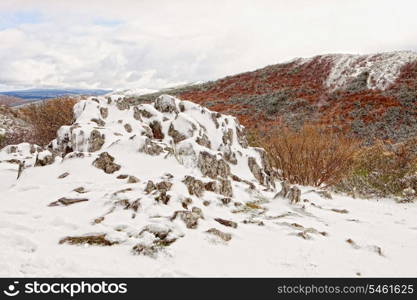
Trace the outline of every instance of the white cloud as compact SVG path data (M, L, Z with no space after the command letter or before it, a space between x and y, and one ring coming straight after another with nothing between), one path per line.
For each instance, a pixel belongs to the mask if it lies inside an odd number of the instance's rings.
M145 1L121 0L115 1L81 0L1 0L0 5L0 14L37 13L39 21L25 24L24 20L12 27L0 29L0 89L35 87L136 88L159 88L177 83L213 79L226 75L253 69L295 57L338 52L362 53L409 49L417 49L417 19L413 16L417 6L414 0L369 0L335 1L330 0L256 1L162 1Z

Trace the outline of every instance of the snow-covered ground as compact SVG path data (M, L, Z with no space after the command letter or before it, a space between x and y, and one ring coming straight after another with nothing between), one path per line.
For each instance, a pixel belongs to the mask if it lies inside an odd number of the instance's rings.
M126 107L123 103L101 97L80 102L75 108L77 120L74 125L61 128L51 150L45 150L25 144L0 150L0 276L247 276L287 277L292 276L416 276L415 257L417 246L417 204L397 204L388 198L380 201L357 199L333 194L331 200L309 187L301 187L301 202L292 205L287 198L275 197L281 186L269 173L260 150L248 147L239 132L242 128L233 117L217 114L192 103L162 95L158 103ZM60 244L64 237L79 237L103 235L110 246ZM105 152L114 158L106 172L94 162ZM67 205L56 201L61 198L87 200ZM19 165L15 160L24 161L25 167L16 181ZM207 231L214 228L221 232L224 239ZM193 176L192 186L184 184L186 176ZM154 121L160 124L159 138ZM158 186L148 189L150 180ZM218 218L228 222L230 226L222 225ZM146 251L134 251L138 244ZM212 161L201 161L208 155Z

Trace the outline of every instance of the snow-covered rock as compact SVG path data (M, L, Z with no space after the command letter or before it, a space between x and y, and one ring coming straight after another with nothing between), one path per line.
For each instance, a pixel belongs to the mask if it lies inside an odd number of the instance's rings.
M116 96L96 97L81 101L74 108L76 119L72 125L60 127L56 138L45 148L28 144L12 145L0 150L0 276L336 276L416 276L416 269L409 262L415 255L416 234L415 217L417 209L414 203L400 205L389 201L368 201L341 196L322 197L320 192L307 187L286 187L280 195L272 169L267 165L263 149L249 147L244 131L235 118L217 113L193 103L164 95L151 104L132 104Z

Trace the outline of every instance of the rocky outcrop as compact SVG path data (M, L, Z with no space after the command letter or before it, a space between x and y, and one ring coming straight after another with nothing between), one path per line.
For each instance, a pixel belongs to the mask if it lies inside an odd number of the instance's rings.
M225 178L230 175L230 167L225 160L221 158L217 160L216 156L209 153L205 151L201 151L199 155L198 160L198 166L203 175L203 176L207 176L215 180L217 177Z
M94 160L93 165L97 168L101 169L106 173L111 174L119 170L120 170L121 166L115 163L114 162L115 158L106 152L102 152L96 160Z

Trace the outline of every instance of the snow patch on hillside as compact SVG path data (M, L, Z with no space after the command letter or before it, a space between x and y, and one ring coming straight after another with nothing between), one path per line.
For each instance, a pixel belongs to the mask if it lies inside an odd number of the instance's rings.
M375 89L384 90L394 83L400 73L401 67L409 63L417 60L417 53L410 51L399 51L395 52L392 52L369 55L354 55L344 54L326 55L322 57L332 59L334 65L326 81L326 86L331 89L336 89L344 87L349 81L365 72L369 74L367 81L367 87L370 89Z

